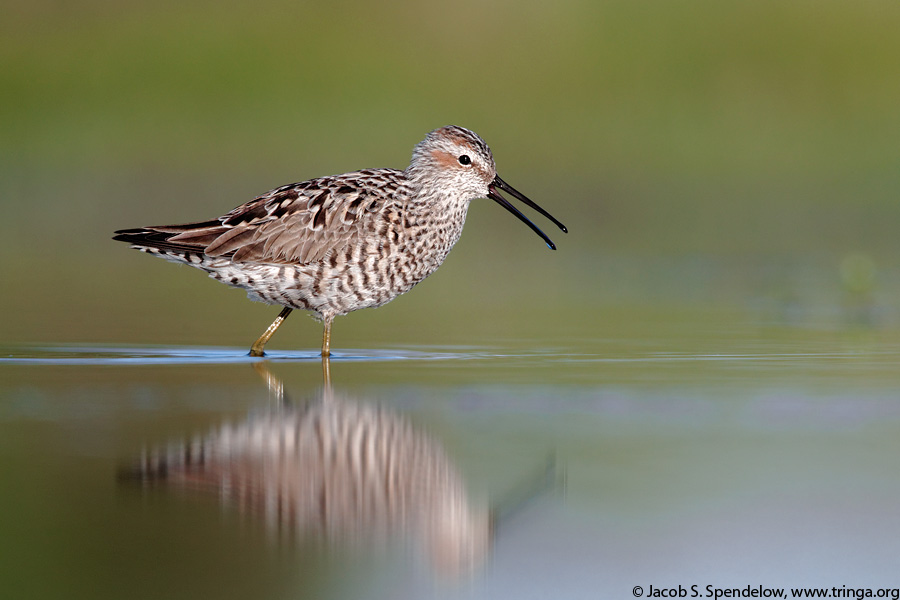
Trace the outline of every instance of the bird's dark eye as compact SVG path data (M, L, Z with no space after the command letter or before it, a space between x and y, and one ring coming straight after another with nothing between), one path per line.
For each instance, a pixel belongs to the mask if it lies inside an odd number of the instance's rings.
M460 164L465 166L471 164L471 159L468 155L464 154L458 157L458 161Z

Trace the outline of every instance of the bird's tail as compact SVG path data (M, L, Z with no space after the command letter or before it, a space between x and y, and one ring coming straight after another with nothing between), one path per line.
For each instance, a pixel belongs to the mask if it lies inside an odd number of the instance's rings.
M131 244L133 248L177 262L200 266L206 261L205 250L206 246L221 233L222 226L219 221L167 226L158 226L118 230L111 239Z

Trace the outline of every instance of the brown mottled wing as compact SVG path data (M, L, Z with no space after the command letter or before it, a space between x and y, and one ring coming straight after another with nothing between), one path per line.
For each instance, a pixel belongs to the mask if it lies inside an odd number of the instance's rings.
M372 217L382 209L403 182L403 172L391 169L375 169L312 180L280 187L236 208L216 221L180 226L150 228L156 231L176 234L166 239L169 244L195 247L212 257L229 257L236 262L257 262L291 264L305 264L318 261L352 243L371 228Z

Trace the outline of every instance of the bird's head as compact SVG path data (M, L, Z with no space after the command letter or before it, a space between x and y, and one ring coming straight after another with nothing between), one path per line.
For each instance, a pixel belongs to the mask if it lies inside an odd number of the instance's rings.
M458 200L468 202L477 198L491 198L525 223L541 237L551 249L555 249L553 242L536 226L501 195L497 190L503 190L548 218L563 231L567 232L566 227L535 203L503 181L497 174L496 166L490 149L481 137L469 130L458 126L445 126L431 132L414 149L412 159L406 173L410 180L420 191L420 196Z

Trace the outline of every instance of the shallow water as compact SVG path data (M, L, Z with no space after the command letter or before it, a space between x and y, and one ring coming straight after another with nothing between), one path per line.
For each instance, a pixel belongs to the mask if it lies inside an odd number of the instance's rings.
M0 584L15 597L214 597L417 598L425 596L494 598L629 597L634 586L707 586L895 586L900 558L900 434L900 341L892 330L734 321L728 325L687 321L627 329L603 339L562 336L535 345L527 338L496 346L412 347L338 350L332 360L333 389L323 388L321 365L314 351L273 351L268 360L250 359L237 347L18 346L0 353L0 462L5 486L0 502Z

